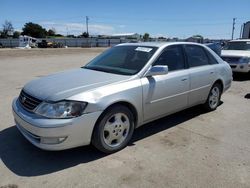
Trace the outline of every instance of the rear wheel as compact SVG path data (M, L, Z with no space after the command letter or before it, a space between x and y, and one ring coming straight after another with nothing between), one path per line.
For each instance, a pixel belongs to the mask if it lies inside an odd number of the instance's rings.
M92 144L99 150L106 153L113 153L122 149L127 145L131 138L134 130L134 120L133 115L130 110L126 107L121 105L115 105L106 111L100 118L95 127L92 139Z
M215 110L218 106L219 105L222 92L222 88L221 84L217 83L215 83L211 89L208 96L206 103L204 105L205 109L209 111L211 111Z

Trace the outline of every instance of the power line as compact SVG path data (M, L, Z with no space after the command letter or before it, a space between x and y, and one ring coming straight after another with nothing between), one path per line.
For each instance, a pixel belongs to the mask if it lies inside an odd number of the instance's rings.
M182 22L186 23L187 21L191 22L195 22L199 21L202 22L206 21L210 21L210 19L192 18L186 18L186 17L175 19L177 18L164 18L160 17L160 18L155 17L151 18L153 17L144 18L146 17L140 18L142 17L137 17L136 19L131 17L105 17L91 16L92 19L97 20L103 20L100 22L118 21L122 20L122 21L131 19L136 20L145 21L156 22L154 21L163 22L177 22L181 23ZM34 19L16 20L10 20L13 22L18 23L29 22L27 21L36 22L40 22L48 20L53 21L78 20L82 18L82 16L72 16L70 17L59 17L43 19ZM242 17L238 18L237 16L237 20L249 20L250 18L250 17ZM223 17L225 18L220 17L222 18L216 18L216 20L218 20L225 21L230 19L228 18Z

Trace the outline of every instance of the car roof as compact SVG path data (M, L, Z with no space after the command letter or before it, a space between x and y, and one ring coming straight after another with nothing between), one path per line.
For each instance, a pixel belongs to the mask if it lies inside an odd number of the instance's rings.
M190 42L140 42L136 43L126 43L116 45L118 46L140 46L155 47L163 47L175 44L189 44L203 46L202 44Z
M250 39L238 39L236 40L232 40L228 42L250 42Z

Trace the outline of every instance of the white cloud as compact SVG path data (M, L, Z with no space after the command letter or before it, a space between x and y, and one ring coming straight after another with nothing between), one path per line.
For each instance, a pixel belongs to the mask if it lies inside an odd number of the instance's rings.
M67 35L67 34L71 34L78 35L86 31L86 27L85 23L66 23L45 21L43 22L38 23L47 29L55 28L53 29L55 29L57 33ZM111 34L115 33L115 28L109 25L99 24L89 24L89 33L92 35L100 35Z

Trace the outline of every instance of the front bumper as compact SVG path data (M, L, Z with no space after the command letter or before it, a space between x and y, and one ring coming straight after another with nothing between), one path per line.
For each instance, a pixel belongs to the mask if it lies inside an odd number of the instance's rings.
M237 72L248 73L250 70L250 64L237 64L229 63L230 66L233 72Z
M79 117L70 119L48 119L26 111L22 107L17 99L14 99L12 105L13 113L16 124L17 127L27 140L28 140L34 145L42 149L47 150L62 150L71 148L85 145L89 145L91 141L91 138L94 126L99 116L101 115L102 111L95 112L83 115ZM61 138L58 143L43 143L44 140L53 140Z

